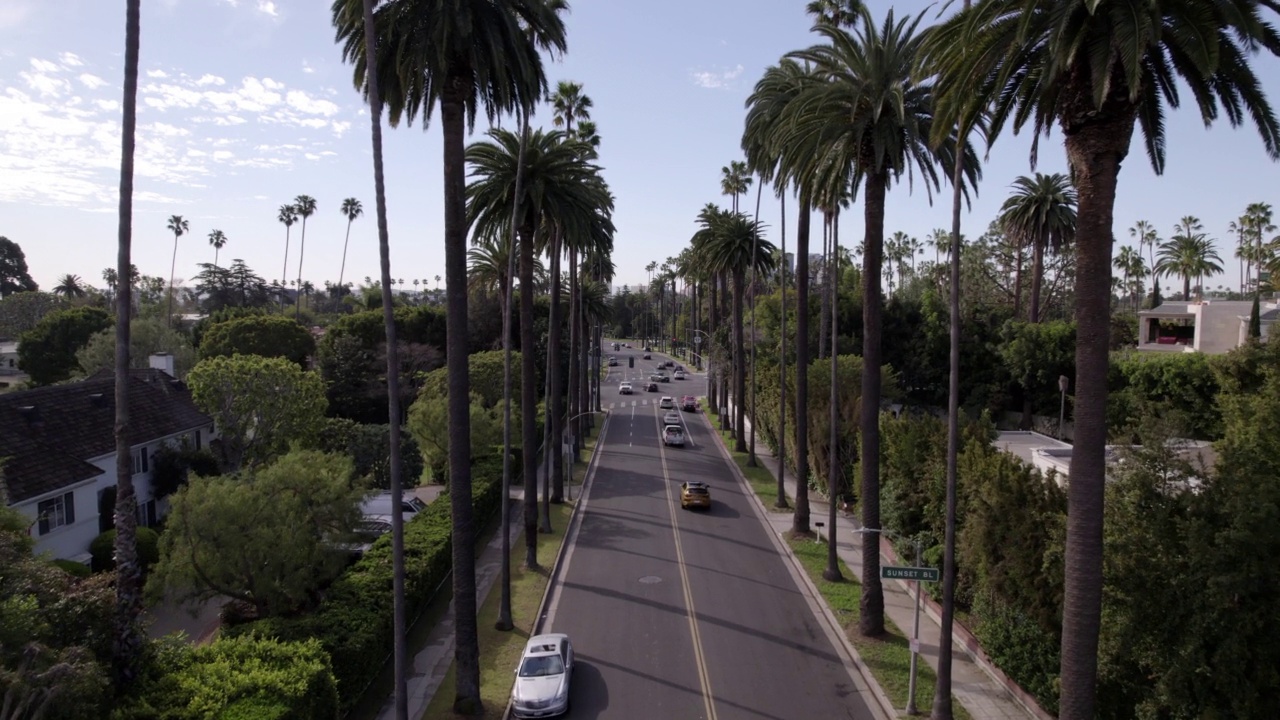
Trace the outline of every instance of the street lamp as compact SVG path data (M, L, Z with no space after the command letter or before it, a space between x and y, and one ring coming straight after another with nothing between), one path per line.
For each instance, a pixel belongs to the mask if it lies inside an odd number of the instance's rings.
M575 460L572 448L573 449L576 437L572 432L573 425L573 421L581 417L600 414L607 415L607 411L587 411L570 417L565 423L563 432L565 437L562 440L562 452L565 456L565 467L569 468L569 481L565 485L569 501L573 501L571 495L573 466Z

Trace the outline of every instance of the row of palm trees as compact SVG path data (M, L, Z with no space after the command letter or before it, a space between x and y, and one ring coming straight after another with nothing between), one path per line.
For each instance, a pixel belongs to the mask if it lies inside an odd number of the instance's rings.
M1030 318L1038 319L1037 279L1045 252L1073 250L1076 261L1075 315L1078 325L1076 395L1077 438L1071 466L1061 673L1061 718L1093 718L1102 581L1102 524L1108 331L1112 302L1112 219L1119 168L1137 128L1156 172L1164 170L1166 108L1179 106L1178 79L1186 82L1206 123L1223 111L1233 125L1252 117L1272 158L1280 156L1280 131L1248 58L1258 52L1280 53L1280 37L1262 16L1275 7L1255 0L1232 0L1185 13L1182 0L1152 0L1136 13L1120 0L1074 0L1049 6L1027 0L981 0L922 30L923 15L897 20L891 12L880 22L851 0L816 0L809 6L821 44L789 54L765 71L748 101L743 146L750 170L781 195L798 197L796 303L808 305L808 213L821 210L838 245L838 219L846 196L860 192L865 214L863 265L864 321L861 457L878 457L880 284L884 247L884 193L908 172L932 195L943 173L952 180L951 270L952 354L948 455L948 515L944 554L943 643L933 718L950 717L950 629L954 583L954 528L957 431L960 205L977 181L981 166L967 139L975 128L990 147L1011 122L1016 130L1029 124L1037 138L1059 124L1072 174L1026 178L1005 209L1005 227L1034 252ZM878 576L878 536L864 534L864 573L859 628L867 636L883 633L883 598ZM807 313L798 313L796 447L806 447ZM1217 261L1195 223L1180 223L1179 234L1198 242L1197 256L1209 264L1175 263L1188 295L1190 278L1211 274ZM873 530L880 528L878 465L862 463L862 525ZM805 483L799 482L793 530L810 531ZM795 464L802 480L808 474L803 452ZM1242 225L1256 248L1254 228L1267 224Z

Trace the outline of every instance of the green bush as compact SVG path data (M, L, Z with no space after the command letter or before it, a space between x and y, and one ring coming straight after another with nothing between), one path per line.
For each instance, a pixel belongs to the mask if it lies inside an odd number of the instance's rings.
M82 563L71 560L63 559L54 559L51 564L63 570L75 578L84 578L89 577L92 573L92 569Z
M975 597L973 614L977 621L974 631L984 651L993 662L1022 688L1032 694L1046 711L1056 715L1058 708L1058 676L1060 661L1060 639L1042 629L1035 620L1014 608L993 599L984 593L980 593Z
M351 709L384 665L392 643L392 563L390 534L382 537L326 591L325 598L315 612L288 618L270 618L223 629L223 635L232 637L255 633L284 641L317 640L330 655L343 713ZM405 525L404 539L406 566L405 591L408 617L416 617L449 575L452 557L450 503L434 502ZM501 455L473 462L473 506L478 528L495 513L501 500Z
M95 573L115 569L114 550L116 530L112 529L99 535L91 542L90 549L92 560L92 569ZM159 561L158 533L151 528L140 526L137 529L137 544L138 554L144 570Z
M126 698L111 716L113 720L334 720L340 716L337 689L329 659L318 642L311 640L295 643L285 643L252 635L222 638L207 646L192 649L168 645L152 656L150 671L139 684L133 696Z

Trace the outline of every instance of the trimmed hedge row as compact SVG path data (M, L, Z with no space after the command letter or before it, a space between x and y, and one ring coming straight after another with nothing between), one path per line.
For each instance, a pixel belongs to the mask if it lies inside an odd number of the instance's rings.
M113 712L111 720L336 720L339 716L338 694L329 658L316 640L286 643L251 635L221 639L204 647L192 648L183 643L158 645L150 666L155 674L142 680L138 692Z
M393 641L393 587L391 536L381 537L359 560L332 584L316 611L291 618L268 618L223 629L224 636L238 636L254 633L287 641L317 640L330 656L343 712L353 707L384 665ZM445 495L404 526L406 616L415 618L450 572L452 556L450 503ZM472 462L473 506L478 526L498 509L501 498L502 458L496 456Z

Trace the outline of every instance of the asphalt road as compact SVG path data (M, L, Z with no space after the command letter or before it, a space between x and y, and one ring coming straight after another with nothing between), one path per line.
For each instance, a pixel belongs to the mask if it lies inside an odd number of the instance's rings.
M623 350L603 391L602 406L613 408L599 449L599 465L587 495L579 529L551 598L545 631L568 632L577 653L571 696L570 718L791 719L876 718L860 694L844 658L814 614L811 598L800 591L794 576L753 509L747 491L734 477L700 413L681 413L692 443L683 448L664 448L659 440L662 413L656 406L661 395L705 395L705 376L661 384L662 392L617 396L617 382L649 375L662 356L643 362L639 350ZM711 484L713 503L710 512L680 510L678 485L685 479L701 479ZM627 354L636 356L636 368L627 368Z

